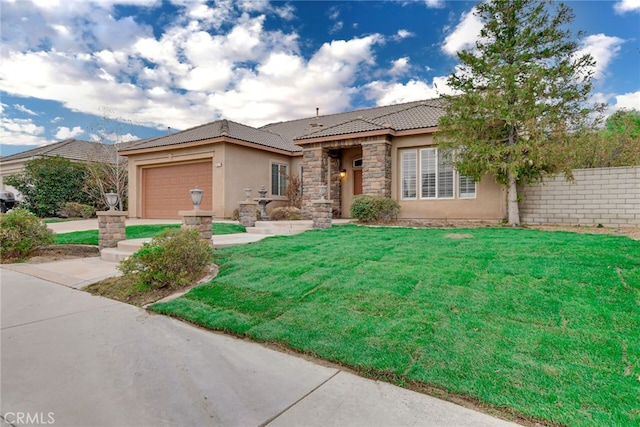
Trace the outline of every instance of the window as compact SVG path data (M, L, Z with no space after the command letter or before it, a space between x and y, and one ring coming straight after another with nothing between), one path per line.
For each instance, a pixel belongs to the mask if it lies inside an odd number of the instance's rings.
M284 196L286 195L288 168L287 164L273 163L271 165L271 194L274 196Z
M417 150L404 150L400 152L401 172L401 199L415 199L419 193L421 199L451 199L456 197L456 184L458 191L458 198L476 198L476 183L470 178L457 174L452 163L452 152L441 150L437 148L424 148Z
M476 184L472 178L466 176L460 175L459 178L459 198L476 198Z
M416 176L417 158L416 151L403 151L401 156L402 192L402 199L416 198Z

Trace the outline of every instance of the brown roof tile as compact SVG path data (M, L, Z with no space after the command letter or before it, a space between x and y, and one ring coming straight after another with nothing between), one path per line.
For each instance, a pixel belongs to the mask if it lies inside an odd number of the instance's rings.
M58 142L0 158L1 162L17 160L28 160L34 158L60 156L74 161L115 163L115 145L71 139L62 141Z

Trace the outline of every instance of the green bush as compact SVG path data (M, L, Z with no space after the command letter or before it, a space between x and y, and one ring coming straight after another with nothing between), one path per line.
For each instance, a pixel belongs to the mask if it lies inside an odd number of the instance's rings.
M180 287L190 284L201 278L207 270L212 262L213 248L199 236L195 230L173 229L168 229L155 237L140 250L124 261L119 264L118 268L125 275L136 275L138 282L151 288Z
M59 212L58 211L59 216L69 218L93 218L96 214L96 208L92 206L84 204L73 202L68 202L63 204Z
M90 203L90 198L83 190L87 180L86 168L84 164L73 162L67 159L57 156L55 157L34 159L26 162L24 172L19 174L6 176L5 183L15 188L22 194L24 206L39 217L55 216L65 202Z
M39 247L53 244L55 240L54 233L50 230L32 213L24 209L15 209L7 213L0 215L0 258L4 259L23 259L29 256L33 251Z
M350 210L352 217L358 219L363 222L379 222L377 221L387 222L396 218L399 212L400 208L399 204L394 200L389 198L383 197L363 195L358 195L354 197Z
M288 206L286 207L282 207L274 208L269 216L271 220L277 221L280 220L301 220L301 211L298 207Z

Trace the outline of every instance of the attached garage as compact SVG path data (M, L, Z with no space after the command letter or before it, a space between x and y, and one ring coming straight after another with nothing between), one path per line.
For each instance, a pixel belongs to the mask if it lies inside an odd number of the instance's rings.
M190 194L190 190L197 187L205 191L200 210L213 210L213 185L212 162L209 158L207 161L194 162L148 167L142 168L142 208L143 218L160 219L180 218L178 212L182 210L193 210Z

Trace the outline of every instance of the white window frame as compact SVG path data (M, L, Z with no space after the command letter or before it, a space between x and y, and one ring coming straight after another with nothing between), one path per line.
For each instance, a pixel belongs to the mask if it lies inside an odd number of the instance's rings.
M270 164L269 176L270 178L270 192L272 196L277 197L286 197L287 182L289 165L285 163L273 161ZM274 193L274 166L278 166L278 172L277 193ZM284 167L285 173L283 174L280 173L280 167ZM281 179L284 179L284 186L282 186Z
M477 198L477 184L469 178L462 175L453 167L444 165L442 153L437 147L425 147L423 148L400 150L400 196L401 200L440 200L467 199L473 199ZM431 164L433 172L427 171L434 176L432 178L433 191L426 195L425 194L424 180L425 170L429 165L425 164L428 160ZM451 173L451 194L446 196L441 196L442 188L442 184L441 180L445 174ZM405 196L406 184L411 185L412 174L413 176L414 196L409 195ZM473 192L463 192L465 186L468 190L469 180L473 183ZM413 165L408 164L407 161L411 161L410 157L413 157ZM467 185L461 184L464 179Z
M400 185L401 199L406 200L416 200L418 192L418 184L417 180L418 168L417 150L403 150L400 155L401 165L400 169L401 179ZM407 191L413 194L405 196L405 174L409 174L409 179L413 182L408 182L408 186L410 186ZM413 159L404 158L410 154L413 154ZM407 170L410 163L412 163L412 167L413 171ZM413 178L411 180L411 173Z

